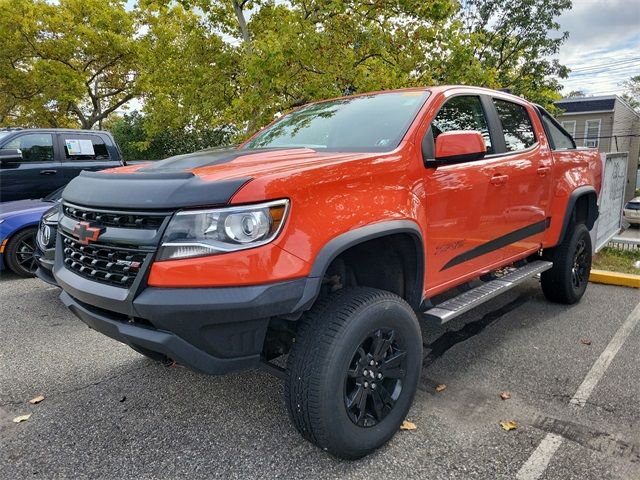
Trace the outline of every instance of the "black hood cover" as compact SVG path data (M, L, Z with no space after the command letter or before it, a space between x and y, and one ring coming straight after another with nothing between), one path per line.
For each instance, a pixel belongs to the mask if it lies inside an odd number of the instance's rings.
M140 209L147 210L174 209L186 207L207 207L227 204L239 188L252 178L245 178L216 181L204 181L189 171L195 169L229 162L241 156L277 150L290 150L286 148L253 149L249 150L234 149L210 149L188 154L176 156L150 163L131 173L119 173L83 172L69 183L63 193L63 200L81 206L121 209Z
M204 181L199 177L189 172L143 173L104 173L83 171L80 175L72 180L65 189L62 196L63 200L80 206L128 210L163 210L190 207L207 207L227 204L239 188L252 178L245 178L217 181Z

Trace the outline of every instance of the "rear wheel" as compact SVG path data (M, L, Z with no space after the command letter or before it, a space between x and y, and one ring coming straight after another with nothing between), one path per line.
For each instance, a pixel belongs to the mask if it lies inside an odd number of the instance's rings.
M553 267L541 274L541 284L544 295L549 300L556 303L571 304L577 303L582 297L587 287L592 263L592 249L591 238L587 227L583 224L576 224L567 234L563 242L548 253L545 257L553 262Z
M410 306L401 298L389 292L368 288L356 288L338 291L316 306L302 318L289 359L285 395L290 416L295 426L304 437L321 448L340 458L354 459L364 456L386 443L398 430L410 407L419 381L422 359L422 338L417 318Z
M37 228L28 228L17 233L8 241L5 250L5 260L9 268L18 275L24 277L33 277L37 268L37 264L34 256L36 248L36 238Z

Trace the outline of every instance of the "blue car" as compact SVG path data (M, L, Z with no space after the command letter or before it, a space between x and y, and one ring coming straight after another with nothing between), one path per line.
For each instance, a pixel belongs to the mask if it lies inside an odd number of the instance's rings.
M0 203L0 270L8 269L23 277L30 277L34 276L37 266L34 256L36 248L36 235L40 219L43 213L49 209L60 200L63 187L41 199L21 200Z

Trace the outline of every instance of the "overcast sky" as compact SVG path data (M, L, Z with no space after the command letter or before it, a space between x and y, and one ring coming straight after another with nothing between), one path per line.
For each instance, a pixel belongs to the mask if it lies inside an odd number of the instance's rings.
M573 0L573 8L558 19L562 31L568 31L570 35L566 43L561 47L559 58L562 63L573 70L568 79L563 81L565 94L573 90L581 90L590 95L607 95L623 92L620 84L631 76L640 75L640 0Z

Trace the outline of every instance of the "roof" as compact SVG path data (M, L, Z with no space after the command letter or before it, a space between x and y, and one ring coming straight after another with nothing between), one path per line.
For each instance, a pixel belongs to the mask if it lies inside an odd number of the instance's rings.
M613 95L611 96L585 97L563 99L555 102L555 105L566 113L596 112L603 111L613 111L617 96Z

